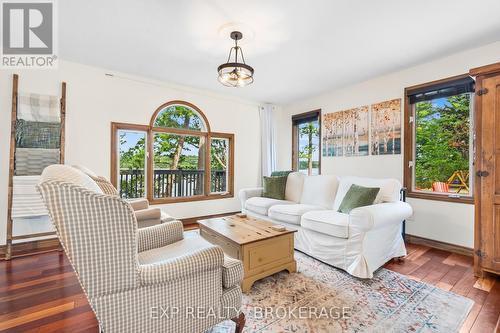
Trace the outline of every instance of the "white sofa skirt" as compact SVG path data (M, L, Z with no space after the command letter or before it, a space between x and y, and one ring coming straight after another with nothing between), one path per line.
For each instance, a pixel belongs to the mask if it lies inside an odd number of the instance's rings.
M358 230L350 226L348 238L340 238L306 229L298 225L285 223L280 221L275 221L267 216L262 215L247 211L247 215L282 225L291 230L298 230L294 235L295 249L305 253L325 263L341 269L358 278L372 278L375 271L391 259L397 257L405 256L407 254L402 234L402 224L393 225L389 225L379 228L374 228L367 231Z

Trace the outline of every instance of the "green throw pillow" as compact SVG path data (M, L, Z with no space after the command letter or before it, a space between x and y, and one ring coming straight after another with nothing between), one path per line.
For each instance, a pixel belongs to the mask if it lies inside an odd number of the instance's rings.
M356 208L364 206L372 205L375 200L380 188L370 188L352 184L342 201L338 210L338 212L345 213L350 213L350 211Z
M274 171L271 173L271 177L277 177L288 176L289 174L293 172L293 171L289 170L291 171Z
M263 177L263 197L271 198L281 200L285 200L285 190L286 186L287 176L281 176L279 177Z

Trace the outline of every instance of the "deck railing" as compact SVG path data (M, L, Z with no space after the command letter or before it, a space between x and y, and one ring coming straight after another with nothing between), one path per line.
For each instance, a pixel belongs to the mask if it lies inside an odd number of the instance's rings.
M155 198L176 197L182 197L200 195L204 193L204 180L205 174L204 170L154 170L153 179L153 194ZM144 170L140 169L131 170L127 169L122 169L119 176L120 186L120 196L123 198L133 198L144 197L145 191L145 177ZM211 192L222 192L227 191L226 174L226 170L211 170Z

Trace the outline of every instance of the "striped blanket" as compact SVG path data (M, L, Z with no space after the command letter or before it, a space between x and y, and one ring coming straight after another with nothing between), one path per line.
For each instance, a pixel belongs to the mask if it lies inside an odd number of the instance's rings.
M13 189L12 212L12 218L31 217L48 215L48 212L44 203L40 195L36 190L36 186L39 182L40 176L13 176Z

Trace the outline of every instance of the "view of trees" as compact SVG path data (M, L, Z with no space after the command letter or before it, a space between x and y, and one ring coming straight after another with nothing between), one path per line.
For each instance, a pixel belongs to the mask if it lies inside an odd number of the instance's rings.
M416 146L415 179L416 187L423 189L430 189L433 182L445 182L457 171L469 171L469 153L470 119L469 114L470 94L463 94L430 101L419 102L415 104L416 120Z
M181 170L199 170L204 169L204 138L197 136L183 136L174 134L162 133L156 133L154 136L154 165L156 169ZM157 118L155 122L155 126L169 128L179 128L202 131L203 127L201 119L192 109L184 106L171 106L161 113ZM144 168L145 152L145 138L140 138L135 145L120 153L120 168L134 170ZM213 139L211 146L211 166L212 170L226 170L227 166L227 159L228 145L227 140L217 139ZM127 133L121 132L120 137L120 142L122 146L125 144Z
M206 136L199 134L180 135L171 133L157 132L153 134L153 163L155 171L153 177L154 186L153 193L156 197L195 195L203 193L203 183L205 166ZM143 133L125 130L120 132L120 166L121 184L120 188L123 196L132 197L143 195L145 183L145 156L147 148L145 142L147 136ZM187 129L194 132L206 130L200 116L189 107L180 105L172 105L161 111L155 121L154 127ZM211 191L222 192L226 190L226 181L228 164L229 140L222 138L212 138L210 146L211 180Z
M314 143L314 138L319 143L319 129L317 121L313 121L302 124L300 124L298 129L299 133L299 149L298 153L299 161L299 170L307 170L308 175L313 175L313 169L318 168L319 161L314 161L314 153L318 151L318 143ZM303 143L305 137L305 141L303 145Z

